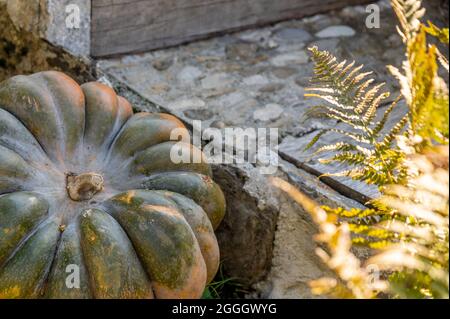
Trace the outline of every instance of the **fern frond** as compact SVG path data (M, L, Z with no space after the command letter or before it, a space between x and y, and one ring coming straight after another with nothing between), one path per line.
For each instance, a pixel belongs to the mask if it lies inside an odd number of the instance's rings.
M380 203L381 211L376 207L369 209L354 208L349 210L339 208L319 207L288 183L277 178L275 185L286 192L309 212L319 227L319 234L314 238L327 246L328 252L317 248L317 254L335 274L337 278L323 278L310 283L314 291L321 294L326 293L335 296L357 298L375 297L380 290L388 291L392 296L423 298L448 298L449 293L449 194L448 147L437 147L410 158L410 165L415 166L418 174L407 186L395 185L384 187L384 195L375 201ZM369 282L373 278L350 250L351 246L364 246L376 251L375 255L368 259L364 265L375 265L377 269L391 273L387 281ZM380 217L382 221L367 224L359 223L368 217Z
M379 105L390 96L390 93L386 92L384 93L379 95L373 99L367 107L364 114L363 115L363 122L369 127L373 120L376 116Z
M322 135L323 135L328 132L325 130L323 130L321 131L313 137L313 139L305 146L304 151L308 150L309 149L315 145L318 141Z
M448 279L449 245L449 195L448 146L432 147L432 149L420 154L413 155L409 164L415 167L414 171L418 171L418 175L409 182L408 186L398 185L391 185L384 188L384 195L377 202L396 211L396 216L400 217L388 222L379 223L379 226L403 236L402 245L391 244L386 250L367 261L379 264L384 269L392 269L401 270L404 280L414 282L422 288L420 293L422 297L448 298L449 283ZM403 290L397 284L392 285L395 292L403 296L411 295L411 291Z
M425 15L425 10L421 4L421 0L391 0L392 6L398 18L400 25L398 28L399 33L404 41L407 42L410 38L414 37L415 33L419 30L421 24L420 19Z
M449 131L448 117L449 109L449 103L448 88L443 79L438 76L438 59L443 60L445 66L445 59L439 52L436 46L432 45L428 45L426 37L426 27L420 25L411 36L407 38L407 59L403 64L403 73L394 67L389 66L389 71L399 80L402 95L404 96L409 108L409 123L411 135L416 136L420 136L424 140L423 145L432 145L433 141L441 143L448 143Z
M348 152L355 151L363 154L366 156L370 156L372 155L372 151L368 149L358 145L354 145L349 143L343 142L339 142L334 144L329 145L325 145L319 148L315 151L313 155L315 156L321 153L326 152L336 151L339 152Z
M366 157L366 155L362 153L356 152L341 152L328 159L324 158L325 159L320 159L319 161L324 164L328 164L333 162L337 162L344 163L354 166L363 165L365 165Z
M318 226L319 232L315 237L317 241L323 242L327 247L328 253L318 247L315 252L322 260L336 274L336 278L329 278L327 277L312 281L309 283L313 293L318 294L329 294L341 298L374 298L377 294L377 289L385 289L378 280L372 281L369 271L365 268L361 267L361 263L357 257L351 252L352 241L350 235L349 227L346 223L337 226L332 215L328 214L313 201L287 182L277 178L273 178L272 184L286 193L309 213L314 221Z
M321 146L315 153L331 152L331 157L319 161L326 163L336 162L346 164L347 168L340 172L323 174L322 176L348 176L354 179L378 185L382 196L370 202L370 209L319 208L310 200L294 192L294 199L309 212L319 227L319 233L315 240L326 244L328 252L318 248L317 253L338 278L323 278L310 283L315 292L355 298L375 297L380 290L387 291L392 297L435 298L449 298L449 155L448 142L449 136L448 89L444 80L438 76L438 59L448 71L448 61L434 45L428 45L426 37L431 35L448 44L448 29L440 29L430 23L426 27L419 22L424 13L419 0L392 0L392 5L400 21L399 31L407 48L407 59L402 66L402 70L390 66L389 70L400 81L401 93L410 111L388 131L385 126L400 98L396 99L385 111L380 121L374 124L376 111L386 96L366 72L361 74L362 66L354 67L355 63L340 62L329 53L311 49L315 66L316 97L325 96L324 100L332 105L323 107L321 115L338 120L342 127L323 130L313 138L315 144L327 131L349 138L333 144ZM376 250L376 254L367 261L365 265L374 265L390 274L387 281L376 281L376 287L367 282L368 273L351 252L352 245L364 246Z
M449 60L438 50L440 49L436 49L436 54L437 52L438 59L443 68L448 72L449 72Z
M322 130L316 134L306 148L312 148L326 133L335 133L350 141L343 144L336 144L329 148L325 145L317 150L314 155L318 155L324 151L334 151L336 154L330 158L320 160L325 164L335 162L345 164L351 168L341 172L323 175L327 176L347 176L357 180L373 183L379 186L396 181L395 175L406 172L402 167L401 156L394 156L392 160L379 160L380 156L386 158L392 154L391 150L397 150L395 143L395 136L407 125L407 120L403 120L387 133L382 133L396 102L391 105L384 113L381 121L374 123L379 108L389 96L388 92L383 91L384 84L375 84L373 79L369 78L371 72L361 73L363 66L354 67L355 63L339 62L331 53L314 48L310 49L315 66L315 73L314 77L315 87L309 89L310 93L304 96L320 98L327 103L317 113L320 117L337 120L343 128L331 128Z
M386 123L390 115L394 109L397 105L400 100L400 96L398 96L390 105L383 114L383 116L381 120L376 124L372 131L372 133L374 136L378 136L378 135L385 126Z
M435 25L430 21L428 21L428 26L425 26L425 30L428 34L433 36L437 38L441 43L449 45L449 29L447 28L440 28Z
M379 212L373 209L368 209L352 208L348 210L341 207L335 208L331 208L326 206L322 206L322 210L323 209L329 214L334 214L342 218L348 219L359 218L357 219L362 219L366 217L374 216L378 216Z
M404 128L408 122L408 115L406 115L385 135L382 141L375 144L375 149L380 155L385 151L393 148L393 143L396 138L399 134Z

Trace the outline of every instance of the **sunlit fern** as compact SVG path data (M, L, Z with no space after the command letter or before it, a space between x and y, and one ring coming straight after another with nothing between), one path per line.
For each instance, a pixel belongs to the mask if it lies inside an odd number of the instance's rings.
M391 0L391 4L398 18L399 24L397 27L397 29L403 40L405 42L414 37L417 32L421 26L421 20L425 14L425 10L422 6L422 0Z
M319 232L316 236L316 240L326 245L326 251L318 247L317 253L328 267L336 274L335 278L328 277L315 280L310 283L313 293L321 295L325 294L340 298L376 298L380 292L385 292L391 297L416 298L448 298L449 294L448 264L449 260L449 194L448 147L442 146L427 151L421 155L416 154L409 158L411 169L417 173L416 177L410 180L407 186L399 185L389 185L383 189L384 195L374 202L374 208L369 210L355 209L350 210L325 208L319 206L288 183L276 178L272 181L274 185L287 193L309 213L318 226ZM351 251L356 239L351 236L352 232L368 246L377 249L377 253L363 264ZM362 225L350 222L352 218L365 218L370 216L391 216ZM382 273L370 273L374 270L384 272L389 275L387 280L383 279Z
M406 146L410 146L413 153L436 143L448 144L449 134L449 98L447 84L438 74L438 60L448 72L448 60L438 49L436 45L428 45L427 35L432 35L448 46L449 33L447 28L439 28L430 22L426 26L420 22L425 12L419 0L392 0L392 6L399 19L398 30L406 46L406 58L400 70L391 65L387 67L399 81L402 96L408 107L408 114L387 132L385 126L400 97L387 107L381 119L377 122L377 111L390 94L382 90L384 84L376 84L370 77L371 72L362 72L363 65L355 67L355 62L339 61L329 52L319 51L317 47L310 48L315 66L312 82L314 87L308 89L311 93L304 95L321 99L324 104L314 106L306 112L306 116L323 117L339 121L343 129L333 128L321 130L315 135L305 149L313 147L326 133L341 134L343 139L335 144L321 146L315 150L314 156L320 156L325 152L334 152L332 157L318 159L323 163L341 163L346 165L348 169L337 173L325 175L344 176L380 186L391 184L404 184L409 176L404 164L405 155L411 152L405 152ZM398 146L397 141L403 142L403 151Z
M340 62L331 53L324 51L320 51L316 46L310 49L315 66L312 84L316 86L308 89L309 93L304 96L318 98L326 103L314 106L307 112L307 116L322 117L336 120L345 125L345 129L332 128L324 129L315 135L305 149L313 147L323 135L330 133L342 135L342 141L331 145L326 145L316 149L314 155L332 151L336 153L330 158L320 158L321 163L329 163L336 162L345 164L351 169L328 175L340 176L349 176L353 179L380 186L393 183L401 183L405 178L406 171L402 168L403 154L395 145L395 138L402 131L408 120L407 115L386 133L385 126L399 99L397 99L387 107L381 119L377 122L377 111L390 94L382 90L385 84L374 84L374 80L369 77L372 72L362 72L363 66L355 67L355 62L349 63L345 61Z
M401 240L395 239L377 255L372 258L367 262L377 264L381 270L396 271L389 279L392 293L400 297L418 297L449 298L449 158L448 147L442 146L429 150L425 150L424 154L414 154L411 160L412 170L418 171L418 176L410 181L407 186L393 185L386 187L381 198L376 201L382 209L390 208L399 218L379 223L376 227L395 234Z
M382 178L374 183L380 186L381 198L371 201L370 209L320 208L299 195L296 200L312 215L320 230L317 239L327 246L328 252L318 251L319 255L338 278L324 278L311 282L313 292L341 297L362 298L375 297L384 285L389 296L416 298L449 298L449 292L449 188L448 153L449 120L448 113L449 102L447 84L438 74L438 60L448 72L448 60L435 46L427 43L427 34L448 45L449 28L439 28L430 22L426 26L419 21L425 13L419 0L391 0L392 5L400 21L398 29L406 47L406 58L401 71L389 65L390 72L399 80L402 95L408 107L409 112L388 135L383 152L392 151L395 159L392 166L394 178ZM380 123L364 123L365 108L357 108L361 103L361 95L357 95L358 86L369 93L372 82L366 79L367 73L360 74L362 67L354 68L354 63L338 62L331 54L312 48L313 58L316 63L314 96L326 101L326 105L313 108L310 114L332 118L345 124L349 131L329 130L349 137L351 142L341 142L319 148L316 152L337 151L332 161L344 162L354 169L380 159L380 153L371 153L385 136L371 136L372 128L384 125L395 103L388 107ZM365 265L374 265L390 274L388 281L379 283L378 288L367 282L370 278L366 267L360 264L350 250L355 244L376 249L377 253ZM377 107L387 95L373 84L373 96L368 95L371 101L377 101ZM326 131L321 131L307 147L312 147ZM370 183L375 181L353 174L348 175ZM381 169L386 162L382 161L377 168ZM357 79L356 86L350 79Z
M355 298L364 299L377 297L377 292L385 289L384 283L378 280L377 276L372 276L369 269L362 266L361 262L351 251L352 244L350 236L350 232L348 224L344 223L337 225L337 216L326 212L312 200L289 183L279 178L273 178L271 181L273 185L286 193L309 213L318 227L318 233L315 237L316 241L322 243L326 247L316 249L316 253L321 259L334 273L336 277L326 277L314 280L309 283L313 294L320 295L328 295L337 298Z
M415 0L392 0L392 5L400 22L398 29L406 47L406 55L407 59L403 62L401 71L393 66L388 66L389 70L399 81L401 88L401 92L409 107L409 138L419 140L418 147L425 147L437 142L443 144L448 144L449 132L449 102L448 89L444 80L438 74L439 60L448 73L448 60L438 49L436 45L432 45L427 42L427 33L437 38L447 46L449 42L449 33L448 28L441 29L430 22L426 25L419 22L425 12L421 7L421 1Z

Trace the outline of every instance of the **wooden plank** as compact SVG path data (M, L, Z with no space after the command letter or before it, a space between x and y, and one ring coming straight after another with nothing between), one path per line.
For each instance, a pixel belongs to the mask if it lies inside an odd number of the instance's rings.
M350 5L371 2L371 0L238 0L92 0L91 53L95 57L144 51L178 44L197 39L214 34L241 29L245 27L260 25L293 18L298 18L317 13Z

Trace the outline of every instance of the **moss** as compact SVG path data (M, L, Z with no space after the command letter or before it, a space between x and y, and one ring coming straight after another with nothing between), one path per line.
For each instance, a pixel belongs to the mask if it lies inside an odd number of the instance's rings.
M46 70L50 70L63 71L72 77L79 83L95 80L95 78L89 61L80 59L72 55L61 48L54 46L32 33L17 30L8 16L5 4L0 4L0 44L0 82L15 75L22 74L29 74Z

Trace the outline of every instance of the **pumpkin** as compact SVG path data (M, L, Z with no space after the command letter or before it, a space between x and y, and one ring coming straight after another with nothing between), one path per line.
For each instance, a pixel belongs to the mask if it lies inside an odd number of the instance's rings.
M0 84L0 298L198 298L216 273L219 265L219 250L214 231L224 217L225 203L223 193L211 177L211 170L200 150L189 144L182 144L189 136L188 130L183 130L177 141L170 140L172 130L185 128L181 121L171 115L144 112L133 114L131 105L107 86L96 82L79 85L63 73L49 71L26 76L16 76ZM169 158L174 146L191 152L202 159L200 163L173 163Z

